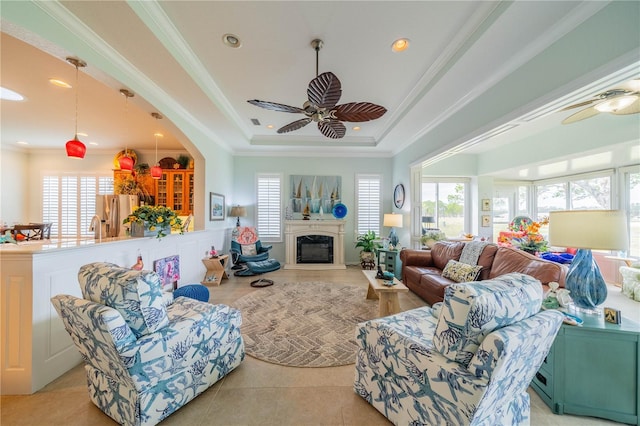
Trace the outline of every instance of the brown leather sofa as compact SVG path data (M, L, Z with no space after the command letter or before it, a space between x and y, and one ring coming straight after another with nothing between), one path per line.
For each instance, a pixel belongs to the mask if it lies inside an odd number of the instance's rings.
M431 305L443 301L445 288L455 282L450 279L443 277L442 272L449 260L459 260L466 242L454 242L440 241L434 245L431 250L419 250L405 249L400 252L400 258L402 262L402 281L412 291ZM540 280L544 286L553 281L557 282L563 287L568 266L544 260L520 250L508 247L500 247L494 244L485 246L476 263L482 267L477 280L491 279L510 272L521 272Z

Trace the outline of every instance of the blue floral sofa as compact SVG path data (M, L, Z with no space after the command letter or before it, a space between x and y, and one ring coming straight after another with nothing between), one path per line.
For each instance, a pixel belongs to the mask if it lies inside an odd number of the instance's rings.
M185 297L173 298L171 293L163 293L158 275L154 272L132 270L108 263L92 263L81 267L78 275L83 299L68 295L56 295L51 300L84 360L90 398L95 405L118 423L129 425L155 425L200 394L239 365L244 358L244 345L240 332L241 316L239 311L224 305L214 305Z
M439 310L426 307L362 323L355 332L358 346L354 391L396 425L529 425L530 401L526 390L547 354L562 323L563 315L556 311L540 311L542 299L542 287L539 281L525 274L512 273L490 280L468 283L453 284L447 287L444 300Z

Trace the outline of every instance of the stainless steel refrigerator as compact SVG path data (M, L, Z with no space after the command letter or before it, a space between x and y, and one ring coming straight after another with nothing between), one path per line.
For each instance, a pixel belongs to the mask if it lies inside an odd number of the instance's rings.
M121 223L139 204L139 199L137 195L119 195L96 195L96 214L100 219L103 227L102 232L103 237L117 237L126 236L127 227Z

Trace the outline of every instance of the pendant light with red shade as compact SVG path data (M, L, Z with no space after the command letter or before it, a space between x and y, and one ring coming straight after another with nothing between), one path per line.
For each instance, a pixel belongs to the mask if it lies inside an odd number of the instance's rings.
M126 142L125 143L125 149L123 155L118 159L119 165L121 170L126 171L132 171L133 169L134 161L129 154ZM127 118L127 111L128 99L134 96L134 93L126 89L121 89L120 93L125 96L125 111L124 109L125 117L125 121ZM124 138L128 137L128 132L127 134Z
M68 157L73 158L83 159L86 152L86 146L78 138L78 94L79 68L87 66L86 62L76 58L68 57L65 60L75 66L76 70L75 105L75 135L73 139L66 142L66 152Z
M162 175L162 169L159 164L158 159L158 137L163 135L157 132L154 133L155 141L155 165L151 167L150 172L151 170L151 175L153 179L161 179ZM156 112L152 112L151 115L157 120L164 118L162 115Z

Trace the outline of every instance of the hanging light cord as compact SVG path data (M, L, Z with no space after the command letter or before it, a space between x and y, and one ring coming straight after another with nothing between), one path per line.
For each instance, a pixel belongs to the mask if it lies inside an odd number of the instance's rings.
M77 140L78 138L78 104L79 94L78 96L79 89L78 85L79 79L79 69L77 64L75 65L76 71L76 80L75 101L75 134L74 139Z

